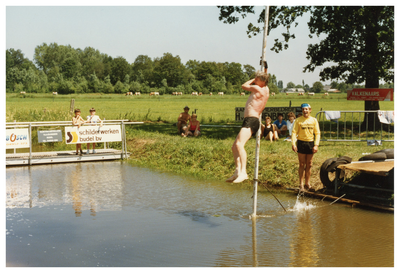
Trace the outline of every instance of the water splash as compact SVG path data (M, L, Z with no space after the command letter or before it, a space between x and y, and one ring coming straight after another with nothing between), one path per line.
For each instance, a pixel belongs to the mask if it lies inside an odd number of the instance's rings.
M300 193L297 196L296 202L293 208L288 210L292 211L296 211L299 212L309 210L317 207L308 199L304 197L304 194Z

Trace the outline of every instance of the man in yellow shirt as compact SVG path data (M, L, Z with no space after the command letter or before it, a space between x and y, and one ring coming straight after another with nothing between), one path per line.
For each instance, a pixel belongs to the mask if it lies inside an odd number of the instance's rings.
M311 168L313 156L318 150L320 139L320 132L318 120L315 118L310 116L311 110L311 106L306 103L301 105L303 115L295 120L292 131L292 150L298 153L299 165L299 170L300 190L308 189L307 190L311 188L310 181L311 172ZM305 186L303 183L303 175L305 175Z

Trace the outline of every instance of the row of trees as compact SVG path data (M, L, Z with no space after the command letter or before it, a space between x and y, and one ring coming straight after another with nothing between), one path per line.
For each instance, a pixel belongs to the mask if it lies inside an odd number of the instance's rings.
M161 94L176 92L190 93L194 91L201 92L220 92L231 93L240 92L240 85L247 80L254 76L255 68L249 65L242 65L238 63L232 63L200 62L196 60L189 60L184 66L179 56L174 56L170 53L165 53L162 57L153 59L145 55L139 55L131 65L124 57L113 58L89 46L83 50L53 43L48 45L45 43L36 47L33 62L26 58L20 50L6 49L6 92L56 92L60 94L101 92L102 93L148 92L157 91ZM270 86L272 92L278 92L275 74L271 75Z

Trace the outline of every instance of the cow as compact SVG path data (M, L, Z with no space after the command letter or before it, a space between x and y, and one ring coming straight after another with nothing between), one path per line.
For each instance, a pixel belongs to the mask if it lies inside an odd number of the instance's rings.
M181 92L177 92L177 96L178 95L182 96L184 94Z
M150 94L148 95L153 96L158 96L159 94L159 92L150 92Z
M224 94L224 92L218 92L218 95L223 96Z
M199 92L199 96L202 96L204 94L201 92Z
M25 91L21 91L20 94L26 94L26 92ZM54 92L53 93L54 95Z
M316 94L313 92L308 92L308 96L314 96Z
M272 91L271 96L275 96L275 93L273 92Z
M58 95L58 93L56 92L52 92L53 95ZM24 93L25 93L25 92L24 91Z
M173 97L174 96L178 95L178 92L172 92Z
M245 96L245 94L246 93L242 92L241 91L240 96Z
M299 94L298 92L298 96L304 96L304 93L300 92Z
M192 92L191 95L194 96L198 96L198 92Z
M134 94L131 92L126 92L125 96L131 95L130 96Z
M287 96L290 94L286 93L286 97Z
M139 92L135 92L135 96L140 96L142 94Z
M209 94L209 96L212 96L213 95L211 91Z
M329 96L329 94L328 93L324 93L324 96Z

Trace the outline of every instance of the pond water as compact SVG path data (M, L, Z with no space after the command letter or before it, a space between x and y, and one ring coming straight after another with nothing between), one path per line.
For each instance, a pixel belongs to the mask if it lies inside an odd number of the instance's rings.
M63 266L92 267L250 267L254 266L271 267L349 267L394 267L394 214L348 207L350 206L313 199L298 198L292 193L275 194L287 211L283 209L269 192L258 193L258 218L250 221L249 216L253 211L252 190L249 186L226 183L222 181L208 181L189 179L183 177L131 166L127 162L112 162L65 164L6 168L6 266L52 267Z

